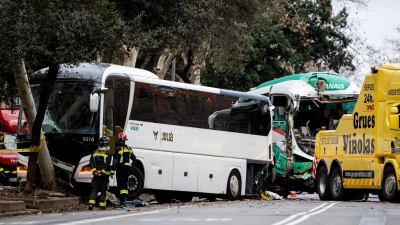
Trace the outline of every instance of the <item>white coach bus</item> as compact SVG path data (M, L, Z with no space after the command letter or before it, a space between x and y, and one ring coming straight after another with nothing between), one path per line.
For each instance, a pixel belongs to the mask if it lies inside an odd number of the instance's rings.
M138 197L144 190L148 193L154 193L158 202L169 202L174 198L183 201L188 201L195 195L213 198L223 195L232 200L236 200L242 196L253 194L256 176L272 159L272 117L273 107L265 96L169 81L160 80L147 71L119 66L104 64L87 64L83 67L69 68L68 73L75 78L74 83L88 83L85 87L79 86L82 93L86 89L92 92L81 96L90 104L90 123L87 128L91 128L90 137L79 141L89 141L94 147L102 135L109 136L113 150L117 135L123 131L128 137L126 144L132 148L137 158L134 164L128 185L130 199ZM79 164L66 164L72 167L74 184L90 184L91 176L89 165L90 152L79 158ZM70 149L69 158L76 152L82 152L82 149ZM116 187L116 180L110 178L110 187ZM234 104L239 98L246 104ZM66 78L61 74L56 82ZM58 157L57 164L65 159ZM70 138L77 136L77 131ZM72 103L71 107L79 108ZM96 73L102 74L96 77ZM79 129L85 129L81 125Z

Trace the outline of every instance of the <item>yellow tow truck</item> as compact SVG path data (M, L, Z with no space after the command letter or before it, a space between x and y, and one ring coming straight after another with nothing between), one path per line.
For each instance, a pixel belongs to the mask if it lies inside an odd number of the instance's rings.
M360 199L370 193L378 195L381 201L400 202L400 106L400 63L396 64L386 64L372 68L372 72L366 76L353 112L349 114L342 115L335 130L320 130L316 136L314 168L316 168L316 190L321 200L343 200Z

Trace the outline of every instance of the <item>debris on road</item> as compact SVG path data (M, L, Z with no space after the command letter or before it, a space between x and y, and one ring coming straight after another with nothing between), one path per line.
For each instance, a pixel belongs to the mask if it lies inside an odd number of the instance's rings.
M263 191L265 192L261 192L261 199L264 200L268 201L273 200L282 200L282 197L275 193L270 191Z

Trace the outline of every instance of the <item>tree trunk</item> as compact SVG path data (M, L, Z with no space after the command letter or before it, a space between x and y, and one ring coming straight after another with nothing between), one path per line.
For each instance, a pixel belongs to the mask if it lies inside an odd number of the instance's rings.
M156 74L159 78L163 80L166 74L172 63L172 61L175 57L175 55L173 54L169 54L168 57L163 57L164 59L162 63L161 64L159 60L159 65L160 69Z
M126 66L135 68L136 63L139 50L138 49L133 47L134 48L129 48L125 46L123 47L124 59L123 66Z
M149 60L144 68L146 70L151 71L149 72L154 72L156 65L157 65L159 56L153 55L152 54Z
M25 191L30 191L34 189L34 185L36 180L36 162L38 158L39 167L41 172L43 182L46 187L51 190L57 190L57 182L51 158L45 140L41 138L43 135L41 128L42 120L36 120L37 115L25 67L23 59L19 59L15 62L15 66L14 75L16 84L18 89L18 93L21 100L21 104L23 108L28 124L29 128L32 138L32 146L41 146L38 153L32 153L29 158L28 167L27 180L25 188ZM44 118L44 111L42 116ZM46 105L47 101L44 104ZM49 97L47 94L47 98Z
M176 73L185 83L191 83L191 81L188 75L190 69L193 64L194 55L192 50L189 50L187 54L187 63L183 71L177 70Z

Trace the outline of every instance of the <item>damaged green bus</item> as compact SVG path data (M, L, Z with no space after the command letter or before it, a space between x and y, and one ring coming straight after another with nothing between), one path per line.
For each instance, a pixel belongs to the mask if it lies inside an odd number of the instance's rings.
M314 155L315 143L315 137L319 130L334 130L343 114L352 113L360 91L358 87L343 76L336 74L325 72L309 72L311 73L296 74L269 81L262 84L253 89L248 93L257 94L262 94L270 97L271 102L275 107L273 122L273 163L266 167L264 183L265 182L264 190L274 191L284 197L288 197L289 191L305 191L310 193L314 193L314 184L313 163L316 160Z

